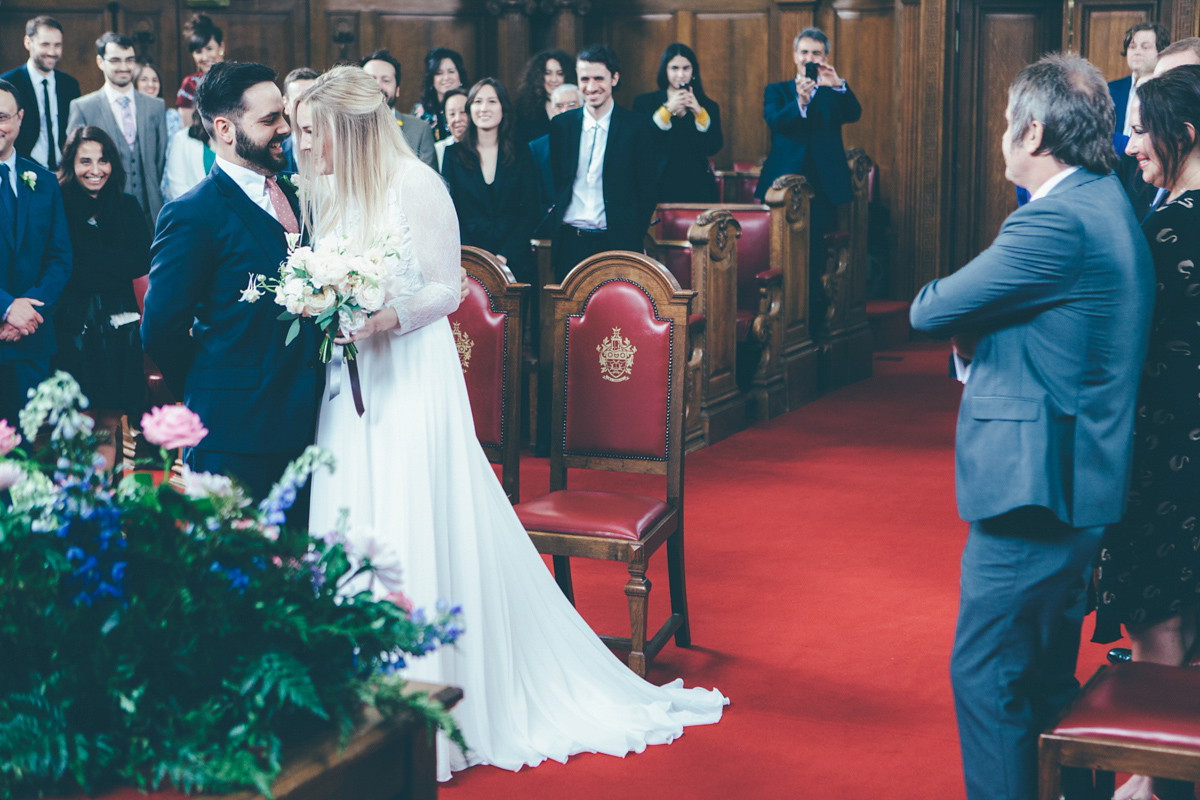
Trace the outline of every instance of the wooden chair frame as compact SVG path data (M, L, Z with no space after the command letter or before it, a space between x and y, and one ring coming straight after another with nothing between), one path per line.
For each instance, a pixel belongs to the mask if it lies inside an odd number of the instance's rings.
M530 285L510 280L509 275L493 254L476 247L462 246L462 264L469 278L481 284L489 299L490 311L505 314L504 385L502 399L501 446L480 443L490 462L500 464L502 469L501 483L511 503L519 503L520 485L520 444L522 341L523 322L522 299Z
M701 315L705 318L704 339L699 348L699 369L694 374L695 386L691 387L685 424L688 452L724 439L746 427L746 398L736 383L737 333L736 325L738 268L736 240L741 236L741 227L727 206L707 207L689 228L686 241L665 239L658 235L658 227L651 227L646 239L647 252L660 257L673 248L690 250L691 270L691 288L697 292L694 316ZM658 214L674 209L694 210L704 204L659 204Z
M532 530L527 531L539 552L552 555L556 580L568 599L574 602L569 558L577 557L626 562L630 576L625 588L629 606L631 637L600 637L611 647L630 650L629 667L644 678L648 666L673 634L678 646L690 646L684 565L684 478L683 411L690 314L695 291L682 289L665 267L647 256L625 251L611 251L587 258L569 272L562 284L547 288L554 304L554 392L550 486L551 492L567 489L568 469L575 468L665 475L667 480L666 503L669 509L636 541ZM642 288L653 300L658 318L672 322L668 404L667 451L663 460L565 453L566 421L566 338L569 317L582 315L590 296L601 284L614 280L625 280ZM645 575L650 556L665 542L667 549L671 615L657 633L647 642L648 599L652 584Z
M1093 736L1056 733L1054 729L1069 711L1069 706L1050 729L1039 737L1039 800L1061 800L1061 767L1072 767L1151 776L1184 781L1200 782L1200 750L1158 743L1115 739L1108 740ZM1084 687L1081 694L1086 693L1108 667L1104 666L1097 671Z

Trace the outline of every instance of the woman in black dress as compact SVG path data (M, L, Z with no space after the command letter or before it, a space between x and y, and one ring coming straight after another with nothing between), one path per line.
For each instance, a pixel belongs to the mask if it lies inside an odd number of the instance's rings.
M131 281L149 271L151 238L136 198L121 191L126 179L114 141L99 127L87 126L74 129L66 141L59 178L73 253L73 270L54 313L58 349L54 366L73 375L90 401L89 414L95 419L97 432L108 431L114 440L99 450L109 468L114 463L122 413L135 418L144 410L145 390L143 359L139 330L139 310Z
M1133 660L1175 665L1186 663L1196 635L1196 607L1200 582L1200 415L1200 151L1195 132L1200 131L1200 66L1176 67L1138 87L1127 154L1136 157L1145 182L1169 191L1161 206L1142 223L1155 261L1157 289L1147 360L1139 388L1132 479L1128 509L1122 522L1106 531L1100 557L1096 642L1109 642L1119 638L1122 623L1132 644ZM1136 776L1116 793L1120 798L1192 798L1191 785Z
M667 47L660 62L657 77L658 91L638 96L632 105L635 111L651 116L653 123L661 133L661 146L667 155L659 189L659 202L720 202L718 190L708 159L723 148L719 106L705 94L695 53L686 44L674 43Z
M550 132L550 119L553 115L549 95L557 88L565 83L576 84L576 75L574 61L570 55L560 50L548 50L537 54L527 63L524 76L516 94L519 138L524 142L530 142Z
M459 218L462 244L480 247L498 256L521 282L531 282L535 276L530 240L536 223L537 193L536 169L529 148L515 140L516 119L508 95L502 84L491 78L484 78L474 85L468 96L467 106L470 116L464 140L447 148L442 170Z
M462 56L456 51L443 47L435 47L425 55L425 73L423 79L421 101L416 104L411 113L427 121L431 126L436 142L450 135L445 116L443 102L445 93L452 89L465 86L468 80Z

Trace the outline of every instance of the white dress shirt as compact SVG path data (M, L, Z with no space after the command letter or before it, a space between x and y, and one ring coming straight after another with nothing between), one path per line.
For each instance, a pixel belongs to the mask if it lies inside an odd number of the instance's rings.
M267 185L265 176L250 169L233 163L217 155L215 162L244 192L250 200L265 211L278 222L278 217L267 191Z
M594 118L588 108L584 109L577 171L572 190L572 198L564 214L563 223L578 228L596 230L607 230L607 225L603 193L603 169L608 135L615 103L611 103L607 113L599 119Z
M1069 176L1082 167L1073 166L1059 172L1043 183L1031 196L1027 204L1042 198ZM971 363L960 356L956 349L953 353L953 362L957 380L964 384L968 381L971 370Z
M43 166L48 166L49 144L46 133L46 120L49 119L56 149L57 145L60 121L57 107L56 78L54 71L44 76L36 69L31 58L26 66L33 88L39 112L39 126L38 137L30 153L30 158ZM50 110L45 107L43 82L47 82L51 103Z
M1126 107L1122 132L1124 136L1129 137L1132 135L1132 113L1134 105L1137 101L1137 82L1131 77L1131 85Z
M123 112L119 100L123 97L128 97L130 101L130 111L133 121L136 142L137 120L137 111L135 94L136 90L132 82L124 91L116 88L105 82L103 89L109 102L111 110L118 126L118 131L124 132ZM123 134L117 144L125 140Z

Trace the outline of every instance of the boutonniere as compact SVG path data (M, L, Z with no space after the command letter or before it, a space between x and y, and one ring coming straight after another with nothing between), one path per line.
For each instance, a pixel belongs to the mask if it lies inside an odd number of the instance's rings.
M20 180L32 191L36 190L37 176L35 172L31 170L27 170L20 175Z
M292 174L279 174L277 177L277 181L285 184L295 192L298 194L299 190L298 186Z

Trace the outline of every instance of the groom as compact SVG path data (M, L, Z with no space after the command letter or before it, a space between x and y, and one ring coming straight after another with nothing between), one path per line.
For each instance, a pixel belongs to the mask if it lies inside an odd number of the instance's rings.
M238 301L252 275L274 276L287 254L285 233L298 231L299 207L292 187L275 177L287 164L281 145L290 133L274 71L262 65L224 62L213 66L196 93L196 105L217 157L211 173L191 191L164 207L158 219L142 325L144 346L177 397L200 417L210 432L200 445L183 453L190 469L234 476L258 499L263 498L288 464L312 442L324 372L316 361L317 343L313 326L301 326L301 333L290 345L284 344L288 326L277 320L280 308L269 299L253 304Z

